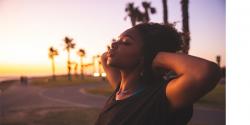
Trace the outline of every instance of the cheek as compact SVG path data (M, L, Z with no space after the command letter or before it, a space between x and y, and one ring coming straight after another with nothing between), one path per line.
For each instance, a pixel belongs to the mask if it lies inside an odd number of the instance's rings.
M137 64L141 56L141 53L137 50L127 50L123 53L122 53L120 57L119 57L122 62L128 64L126 65L131 65L129 66Z
M121 47L120 50L122 56L130 58L131 57L137 57L141 55L141 48L137 46L133 45L135 46L125 47Z
M114 57L107 60L107 64L111 64L109 65L112 66L119 68L128 68L135 67L139 62L142 55L141 50L142 49L137 46L131 46L127 47L123 46L120 46L115 53L115 56Z

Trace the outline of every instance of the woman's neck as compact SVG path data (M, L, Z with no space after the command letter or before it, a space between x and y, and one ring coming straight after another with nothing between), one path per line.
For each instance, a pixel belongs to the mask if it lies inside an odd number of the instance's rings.
M142 83L141 83L142 81L140 79L140 71L136 70L122 70L121 73L121 78L120 91L132 90L136 90Z

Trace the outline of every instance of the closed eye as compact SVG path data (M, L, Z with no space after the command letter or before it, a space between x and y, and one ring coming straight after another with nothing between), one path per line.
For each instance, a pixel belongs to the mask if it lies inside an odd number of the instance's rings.
M124 41L126 42L122 42L122 44L126 45L130 45L131 43Z
M128 37L124 37L118 42L121 42L121 44L128 45L132 44L131 43L130 41L129 43L129 38Z

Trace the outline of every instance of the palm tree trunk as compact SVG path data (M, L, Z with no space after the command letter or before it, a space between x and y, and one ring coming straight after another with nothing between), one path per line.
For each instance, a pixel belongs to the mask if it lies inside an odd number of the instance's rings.
M136 25L136 21L135 17L131 16L130 18L131 20L132 26L135 26Z
M168 13L167 4L167 0L162 0L163 6L163 16L164 24L168 24Z
M51 58L52 66L52 79L55 80L56 80L55 73L55 68L54 57Z
M77 70L78 68L78 64L76 63L74 63L74 72L76 79L78 76Z
M67 50L68 54L68 59L67 63L68 75L68 80L71 80L71 68L70 55L70 50L69 49Z
M220 67L221 57L220 55L217 55L216 58L217 65Z
M81 79L85 78L84 77L83 72L83 58L81 56L80 60L81 70Z
M148 23L150 19L149 16L148 9L150 9L145 7L144 9L145 9L144 17L143 21L144 23Z
M183 24L182 28L184 36L183 39L184 37L184 41L183 52L187 54L188 54L188 53L190 46L190 38L189 23L189 19L188 8L189 0L181 0L182 16L182 24Z

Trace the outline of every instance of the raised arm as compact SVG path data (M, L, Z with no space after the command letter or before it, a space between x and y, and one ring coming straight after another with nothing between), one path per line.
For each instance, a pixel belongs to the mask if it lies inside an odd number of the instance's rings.
M170 102L171 106L172 109L175 110L192 104L200 98L206 94L214 88L218 82L220 77L220 70L218 66L214 63L200 58L184 54L177 53L159 52L155 58L153 62L153 67L156 68L161 68L168 69L172 70L176 72L178 77L170 81L166 87L166 95Z
M106 73L106 76L112 88L115 89L115 88L120 81L121 81L121 77L120 72L119 70L113 67L108 66L107 63L107 52L106 52L104 53L103 53L101 57L101 61L103 68Z

